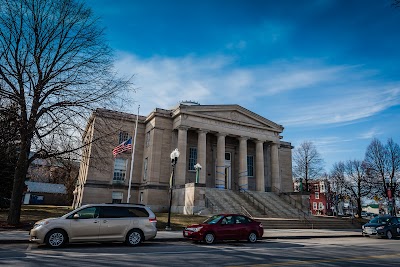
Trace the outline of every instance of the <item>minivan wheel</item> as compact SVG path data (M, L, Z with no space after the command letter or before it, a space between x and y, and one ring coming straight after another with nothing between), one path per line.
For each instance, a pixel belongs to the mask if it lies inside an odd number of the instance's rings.
M255 232L251 232L248 237L248 241L252 243L256 242L257 240L257 234Z
M55 248L61 247L66 243L67 237L66 233L63 230L59 229L53 229L55 230L51 230L46 236L45 241L46 245L50 247Z
M141 232L138 230L134 229L134 230L129 231L126 238L126 244L130 246L136 246L140 244L143 240L143 236Z
M212 233L207 233L204 237L204 239L205 243L209 244L213 244L215 240L215 235Z
M393 235L391 231L389 229L386 234L386 236L388 239L392 239L393 237Z

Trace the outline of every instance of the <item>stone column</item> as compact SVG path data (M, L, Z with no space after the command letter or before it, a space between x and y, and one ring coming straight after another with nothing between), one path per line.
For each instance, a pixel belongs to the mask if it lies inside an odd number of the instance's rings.
M217 188L224 189L225 187L225 140L226 134L221 133L217 133L217 157L216 174L215 187Z
M277 143L272 143L271 146L271 165L272 191L274 191L277 189L281 190L281 185L279 169L279 152L278 147L279 149L279 144Z
M247 190L248 188L248 179L247 160L247 142L248 138L246 137L240 137L239 140L239 189L242 190Z
M264 151L263 147L264 141L258 140L256 140L256 167L256 191L265 192L265 184L264 165Z
M197 161L202 167L199 173L199 183L204 184L206 183L206 137L207 131L201 130L198 131L198 136L197 155Z
M187 133L188 127L179 126L178 131L178 149L180 153L180 155L176 165L175 181L174 185L184 185L186 182L186 171L187 165L186 161L187 141Z

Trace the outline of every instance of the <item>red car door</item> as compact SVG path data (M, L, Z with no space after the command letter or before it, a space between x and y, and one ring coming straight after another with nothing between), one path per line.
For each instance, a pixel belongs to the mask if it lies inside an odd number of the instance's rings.
M223 240L235 239L236 236L235 229L236 231L236 227L234 217L233 215L228 215L230 216L225 216L218 225L218 229L216 230L216 234L218 239Z
M236 229L235 231L236 237L235 239L243 240L247 239L249 234L251 230L251 223L248 223L248 219L247 218L243 216L238 215L236 216L235 217L235 223Z

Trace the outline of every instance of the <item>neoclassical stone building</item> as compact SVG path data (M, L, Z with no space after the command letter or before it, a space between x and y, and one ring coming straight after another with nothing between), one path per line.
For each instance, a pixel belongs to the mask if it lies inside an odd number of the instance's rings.
M291 144L281 140L284 127L238 105L201 105L190 102L183 102L171 110L157 108L147 116L139 116L134 157L130 198L129 203L142 203L150 206L155 211L166 211L169 204L169 184L172 170L170 154L176 147L181 153L175 168L174 188L180 193L174 197L173 210L181 213L188 201L184 190L178 191L189 184L206 188L217 188L230 190L273 191L293 192L292 173ZM112 152L114 147L134 135L136 115L98 108L93 114L88 123L83 142L86 144L80 168L79 180L76 187L74 205L76 207L88 203L127 202L132 154L126 151L114 158ZM194 166L198 162L202 167L196 184L196 172Z

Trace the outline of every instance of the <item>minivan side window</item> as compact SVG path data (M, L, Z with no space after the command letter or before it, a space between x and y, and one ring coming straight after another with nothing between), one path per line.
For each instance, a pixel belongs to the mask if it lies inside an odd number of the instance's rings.
M72 219L76 213L77 214L79 215L79 219L88 219L97 218L99 213L97 207L90 207L82 209L77 212L72 214L73 215L68 216L68 219Z
M137 217L148 217L149 215L146 209L138 207L111 207L105 206L100 208L100 218L116 218Z
M118 218L131 217L127 209L123 207L109 207L105 206L100 208L100 218Z

